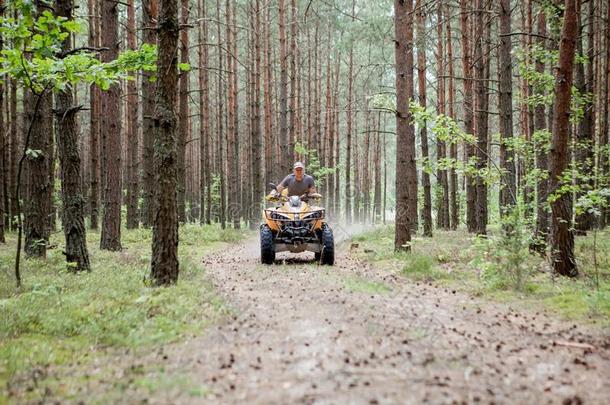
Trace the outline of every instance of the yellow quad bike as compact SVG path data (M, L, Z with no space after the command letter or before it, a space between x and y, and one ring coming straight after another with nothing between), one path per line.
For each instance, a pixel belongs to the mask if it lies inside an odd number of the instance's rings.
M320 199L321 195L316 193L299 196L287 196L286 188L281 195L273 194L268 195L266 200L277 203L276 207L264 209L263 213L264 221L260 228L261 262L265 264L273 264L275 260L275 253L287 251L294 253L298 253L307 251L314 252L316 261L324 265L334 265L334 240L332 230L326 222L324 209L309 204L309 200Z

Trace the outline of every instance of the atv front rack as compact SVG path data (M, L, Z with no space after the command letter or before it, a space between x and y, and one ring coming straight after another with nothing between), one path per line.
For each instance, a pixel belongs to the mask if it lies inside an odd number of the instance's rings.
M325 209L312 210L305 213L308 215L302 215L299 213L286 213L295 216L295 218L288 218L283 215L279 213L274 209L264 209L265 218L274 221L282 222L301 221L311 221L324 219L325 215Z

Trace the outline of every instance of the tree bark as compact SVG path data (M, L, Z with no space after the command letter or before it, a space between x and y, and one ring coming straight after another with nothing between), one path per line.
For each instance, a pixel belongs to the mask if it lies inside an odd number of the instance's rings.
M217 159L218 174L220 185L219 195L220 199L219 206L219 219L223 230L226 226L226 166L224 144L224 140L225 136L224 132L225 94L226 94L225 87L226 79L224 74L223 65L224 56L222 47L221 24L222 26L220 6L221 0L217 0L216 4L217 20L218 61L218 73L217 87L218 107L217 114L218 118Z
M469 7L467 7L468 1L464 0L460 0L461 18L460 17L462 48L462 62L464 94L464 125L466 134L474 134L473 122L474 118L473 105L472 64L470 50L470 33L471 29L469 16L470 12ZM476 179L470 175L466 175L466 194L467 205L466 209L467 223L468 232L476 232L477 228L476 198ZM472 144L465 144L466 158L468 160L476 154Z
M141 91L142 97L142 117L143 155L142 160L143 168L142 173L143 193L142 222L145 227L151 227L153 223L155 185L154 182L155 177L154 170L154 152L153 148L154 138L155 91L156 87L155 83L150 80L152 76L151 72L143 72L142 76ZM142 43L155 45L157 40L156 32L153 28L157 26L157 0L142 0L142 19L141 23L142 31Z
M129 80L127 84L127 137L128 173L127 202L127 210L126 227L131 230L139 227L139 181L138 177L139 171L139 157L138 108L138 103L137 84L136 80ZM128 13L127 40L129 49L136 50L137 48L136 40L135 5L135 0L129 0Z
M418 91L419 103L422 108L426 109L426 58L425 54L426 50L425 29L425 10L422 0L416 1L417 29L417 60L418 82ZM427 124L424 122L420 129L421 146L423 165L421 173L422 177L422 183L424 194L424 203L422 208L423 226L423 234L428 237L432 237L432 206L430 177L429 172L425 166L429 165L429 148L427 134ZM445 80L439 76L440 84ZM437 214L441 219L442 217L440 210ZM439 38L439 46L441 46L442 39ZM439 84L439 90L443 85ZM438 26L443 27L439 22Z
M412 200L413 193L417 194L416 179L415 152L415 135L409 110L409 102L413 94L413 29L412 0L394 0L395 28L396 93L396 126L397 130L396 147L396 200L395 241L394 246L396 251L410 251L411 229L410 204Z
M25 195L23 199L25 203L24 218L24 234L25 238L24 249L27 256L46 258L46 250L49 236L48 217L50 210L50 198L53 185L49 175L49 169L52 158L49 153L52 135L52 121L53 117L52 108L52 93L46 89L42 94L36 95L26 89L24 99L25 124L23 128L27 131L32 125L28 149L34 152L27 155L25 168L27 173ZM35 108L35 100L38 96L40 100L37 112Z
M339 97L340 71L341 65L337 62L335 65L335 87L334 91L333 114L334 118L333 119L335 138L334 149L335 161L335 172L333 173L334 179L333 211L336 218L341 218L341 200L340 196L341 184L340 177L341 158L340 154L341 140L339 129L340 118L339 109Z
M498 102L499 114L500 136L500 167L503 171L501 180L500 191L500 211L502 215L506 214L509 207L515 204L516 188L516 177L514 157L514 153L512 149L509 145L513 137L512 72L512 63L511 56L512 46L510 34L511 32L511 9L510 0L501 0L498 5L500 29L499 64L498 68L499 92ZM543 11L540 14L544 15Z
M93 83L90 87L90 122L89 145L90 185L89 205L90 225L90 229L98 229L99 221L99 203L100 183L99 162L100 150L99 146L100 134L100 88ZM99 48L99 2L96 0L88 0L89 20L89 46L95 48Z
M84 219L84 211L85 201L81 185L81 161L78 149L78 131L77 114L80 108L74 105L73 91L70 86L56 94L56 106L55 110L57 143L61 172L62 222L65 241L65 255L69 270L80 271L90 271L89 257L86 242L86 231ZM56 0L54 4L56 16L64 17L69 21L73 19L72 14L73 7L72 0ZM65 52L71 50L71 37L69 36L63 42L62 50Z
M578 33L576 9L576 0L565 0L564 20L559 51L559 64L556 75L555 86L555 98L553 132L550 160L550 189L553 194L558 193L562 183L562 177L568 166L569 159L569 139L571 90L573 78L574 60L576 41ZM563 193L554 196L554 200L551 205L552 209L552 226L551 231L552 249L551 258L554 272L559 275L575 277L578 273L574 256L574 237L571 225L570 193Z
M374 196L373 223L376 224L381 220L382 198L382 182L381 161L382 157L381 152L381 137L380 133L381 127L381 112L378 112L376 124L377 123L375 135L374 160L374 180L375 184L374 189Z
M545 175L538 180L537 189L537 200L536 204L537 208L536 231L536 235L533 249L541 253L545 252L549 229L549 216L547 204L548 186L548 179ZM541 173L548 174L548 162L547 141L536 142L536 164L537 168ZM546 121L546 106L542 103L535 105L534 118L534 132L539 131L543 131L547 128ZM539 37L537 40L539 46L544 47L544 38L546 35L546 19L544 11L538 14L537 29ZM545 62L539 58L536 61L536 72L543 74L545 70Z
M348 73L347 77L348 83L348 90L346 112L346 146L345 179L345 220L348 225L352 223L352 203L351 199L353 198L352 191L351 166L352 144L352 115L353 93L353 75L354 65L353 61L354 57L353 53L353 44L351 44L349 52ZM352 0L352 17L355 12L355 0ZM408 107L408 100L407 102L407 109Z
M297 24L297 9L296 0L291 0L290 49L290 90L289 111L290 115L288 127L288 136L289 140L288 149L289 164L294 158L295 143L298 138L297 127L299 111L297 107L298 103L297 78Z
M105 135L104 155L102 160L106 162L102 174L107 178L104 182L105 188L103 199L103 219L100 246L102 250L121 251L121 208L122 190L121 161L120 88L119 84L113 84L107 91L102 93L101 100L101 130ZM118 4L110 1L101 1L101 19L104 23L102 34L102 47L109 49L102 53L102 62L109 62L116 59L119 51L118 24Z
M255 0L251 27L252 31L254 46L253 82L252 107L251 141L252 147L252 192L254 205L251 217L251 224L255 224L255 221L263 206L263 199L264 192L262 158L263 149L261 129L260 103L261 97L261 82L260 78L261 68L261 60L260 31L261 23L260 16L261 10L259 0Z
M8 172L7 168L6 149L7 144L6 139L4 105L4 95L5 89L4 82L0 82L0 87L0 243L5 243L5 231L6 217L10 215L10 211L6 209L9 205L7 200L5 200L8 196L6 195L7 187L7 176ZM4 0L0 0L0 17L4 17ZM3 48L3 39L0 35L0 52Z
M232 25L235 29L230 31L232 36L229 43L232 44L231 55L233 59L231 72L232 86L233 112L234 128L233 159L228 161L232 164L231 169L238 177L235 183L235 191L233 209L231 210L234 229L240 229L241 225L240 223L242 216L242 207L240 203L242 200L242 192L244 175L240 175L240 143L238 89L238 63L239 59L238 46L238 33L239 27L237 23L237 7L234 5L232 16Z
M456 118L454 110L455 106L454 68L453 53L453 42L451 26L451 18L448 5L447 4L445 17L446 23L447 51L448 81L448 98L449 116L455 120ZM449 191L450 207L450 229L456 230L459 223L459 211L457 191L458 191L458 178L456 170L453 166L450 170L450 187ZM458 158L457 142L453 141L450 145L450 158L456 163Z
M602 175L607 176L603 186L608 187L609 183L608 178L610 175L610 124L609 120L610 110L610 80L606 80L610 75L610 4L607 9L605 36L606 59L605 70L601 75L602 88L603 90L601 103L603 107L602 112L603 115L602 120L600 142L599 148L602 152L600 158L600 167ZM607 207L602 210L602 214L600 220L600 227L605 227L610 221L610 208Z
M265 22L263 26L264 65L264 130L265 166L265 189L269 183L276 181L280 181L280 179L275 179L273 144L273 131L272 98L272 77L271 73L272 69L271 55L270 34L269 26L270 24L270 9L268 6L265 15Z
M437 171L437 193L436 191L437 201L436 205L437 213L436 223L438 229L449 229L449 188L447 174L447 170L442 168L439 163L446 157L446 144L443 140L436 138L436 145ZM446 114L445 77L445 68L446 64L444 55L443 24L442 2L438 2L437 9L437 62L437 110L438 114Z
M189 100L188 101L189 89L189 72L181 71L179 74L179 108L178 121L177 144L177 172L178 190L177 201L178 217L180 222L186 223L186 143L190 136ZM182 28L180 34L180 63L185 64L189 63L189 39L187 26L189 17L189 4L188 0L181 0L181 20Z
M10 100L9 107L10 125L9 124L10 135L9 175L11 180L10 187L10 210L11 214L10 225L11 230L16 230L18 221L15 220L15 216L18 211L18 205L17 178L19 157L21 154L22 149L19 134L17 118L17 85L15 79L6 80L10 85Z
M478 173L476 179L476 233L480 235L485 235L487 231L487 187L483 173L487 168L488 164L487 146L488 142L488 101L487 74L489 71L489 58L484 51L483 43L489 43L489 32L488 23L485 17L485 0L478 0L477 5L477 10L475 14L475 48L474 52L475 62L475 69L477 104L476 119L476 131L477 139L476 166Z
M285 0L278 0L278 7L279 29L280 65L279 100L280 115L279 113L279 131L280 153L280 167L281 173L285 174L289 173L291 156L291 151L289 151L288 126L288 67L286 43L285 11Z
M175 283L178 278L179 267L178 256L178 229L176 177L177 173L177 153L176 149L177 137L177 118L175 113L178 81L177 59L175 55L179 40L178 0L160 0L160 7L158 29L157 91L156 91L154 159L155 167L156 199L153 232L151 270L151 279L155 285L167 285Z
M210 91L208 69L209 69L208 40L208 25L206 4L205 0L198 0L198 6L200 14L199 17L199 77L198 75L200 89L199 96L200 111L199 109L200 147L199 155L200 163L200 216L199 220L202 225L211 223L211 181L212 183L210 163L211 158L210 147L211 131L210 104L209 95Z

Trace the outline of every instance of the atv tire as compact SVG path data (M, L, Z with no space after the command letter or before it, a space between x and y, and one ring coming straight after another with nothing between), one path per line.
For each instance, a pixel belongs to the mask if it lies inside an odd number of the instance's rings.
M333 235L332 230L329 226L325 224L322 229L322 250L320 254L320 264L325 265L334 265L334 239Z
M261 262L268 265L273 264L275 260L275 251L274 236L272 230L266 225L262 225L260 229L260 236L261 258Z

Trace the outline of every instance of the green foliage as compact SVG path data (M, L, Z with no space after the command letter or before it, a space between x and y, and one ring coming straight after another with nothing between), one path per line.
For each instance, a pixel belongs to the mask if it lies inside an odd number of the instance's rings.
M434 260L430 256L416 253L404 253L402 258L404 262L404 266L401 273L415 279L436 279Z
M61 246L49 252L47 260L26 260L23 267L24 283L22 290L15 291L12 280L12 249L0 249L0 385L5 386L6 382L31 369L51 364L56 366L92 360L94 356L100 356L105 348L124 348L132 350L147 350L158 345L179 340L189 335L200 334L205 325L225 311L219 299L203 280L204 270L200 264L202 254L225 243L240 240L244 234L234 230L222 230L217 226L204 226L186 225L180 229L181 248L180 253L181 272L179 282L170 288L148 288L141 281L149 272L151 231L144 229L124 231L123 240L128 249L119 253L98 250L99 233L90 233L87 238L90 242L92 271L77 274L67 272ZM59 236L54 234L55 242L61 244ZM8 242L14 245L14 238Z
M307 172L313 176L316 182L316 187L319 191L324 184L328 175L335 173L337 167L330 167L322 166L316 149L308 149L302 144L297 142L295 146L295 154L302 156L307 168Z
M474 245L478 253L473 261L473 265L480 270L480 279L488 286L494 289L500 289L513 288L518 291L522 291L532 271L529 247L535 242L534 235L531 231L531 226L524 214L526 207L521 198L519 198L517 204L511 207L501 219L502 230L497 234L484 237L476 237Z
M554 66L558 63L559 55L558 50L549 50L537 44L528 49L522 48L517 48L515 52L518 62L518 69L520 74L532 87L533 93L527 96L520 94L518 97L518 102L525 103L533 107L541 105L548 106L552 106L554 96L555 76L547 69L542 72L536 71L536 63L541 63L547 66ZM571 113L570 118L572 123L577 123L583 118L585 107L593 102L593 93L581 93L574 85L571 90L572 95L571 100ZM576 55L575 59L575 63L584 65L590 62L586 56L582 55Z
M381 93L373 95L370 99L371 108L384 111L396 112L396 98L395 94L387 93Z
M54 15L49 10L44 10L37 17L32 2L21 0L8 1L4 17L0 18L0 34L4 37L5 45L0 54L0 75L14 78L24 86L37 93L47 89L58 91L80 83L90 84L94 83L105 90L122 78L128 78L128 72L140 70L154 71L156 62L156 47L144 44L141 49L125 51L116 60L103 64L92 51L86 49L62 52L62 43L71 35L83 32L83 27L79 22Z
M437 140L445 142L447 145L460 143L464 143L472 145L476 147L477 143L476 137L472 134L468 134L449 116L442 114L437 114L431 109L427 109L423 107L418 103L411 101L409 108L413 118L414 123L420 127L425 125L429 125ZM459 159L453 159L449 157L438 159L435 163L431 161L422 161L423 169L432 174L438 169L455 169L457 173L475 177L482 178L486 184L490 185L498 182L502 173L500 168L492 164L492 167L486 167L481 169L477 169L478 158L472 155L466 163Z
M413 238L412 253L393 253L393 226L382 226L353 238L360 246L353 252L356 256L373 263L379 268L391 273L399 273L413 280L429 280L490 299L507 301L525 308L538 308L542 306L570 319L602 321L603 325L610 326L610 231L600 231L597 235L592 232L585 237L577 238L575 251L581 275L578 279L553 278L551 273L543 272L543 258L529 252L529 244L535 241L523 211L526 207L520 200L516 208L507 215L503 223L504 229L490 229L491 233L487 239L477 238L473 240L472 236L462 231L437 231L434 238ZM596 272L593 253L596 249L598 253L598 269ZM595 286L599 278L599 289Z

